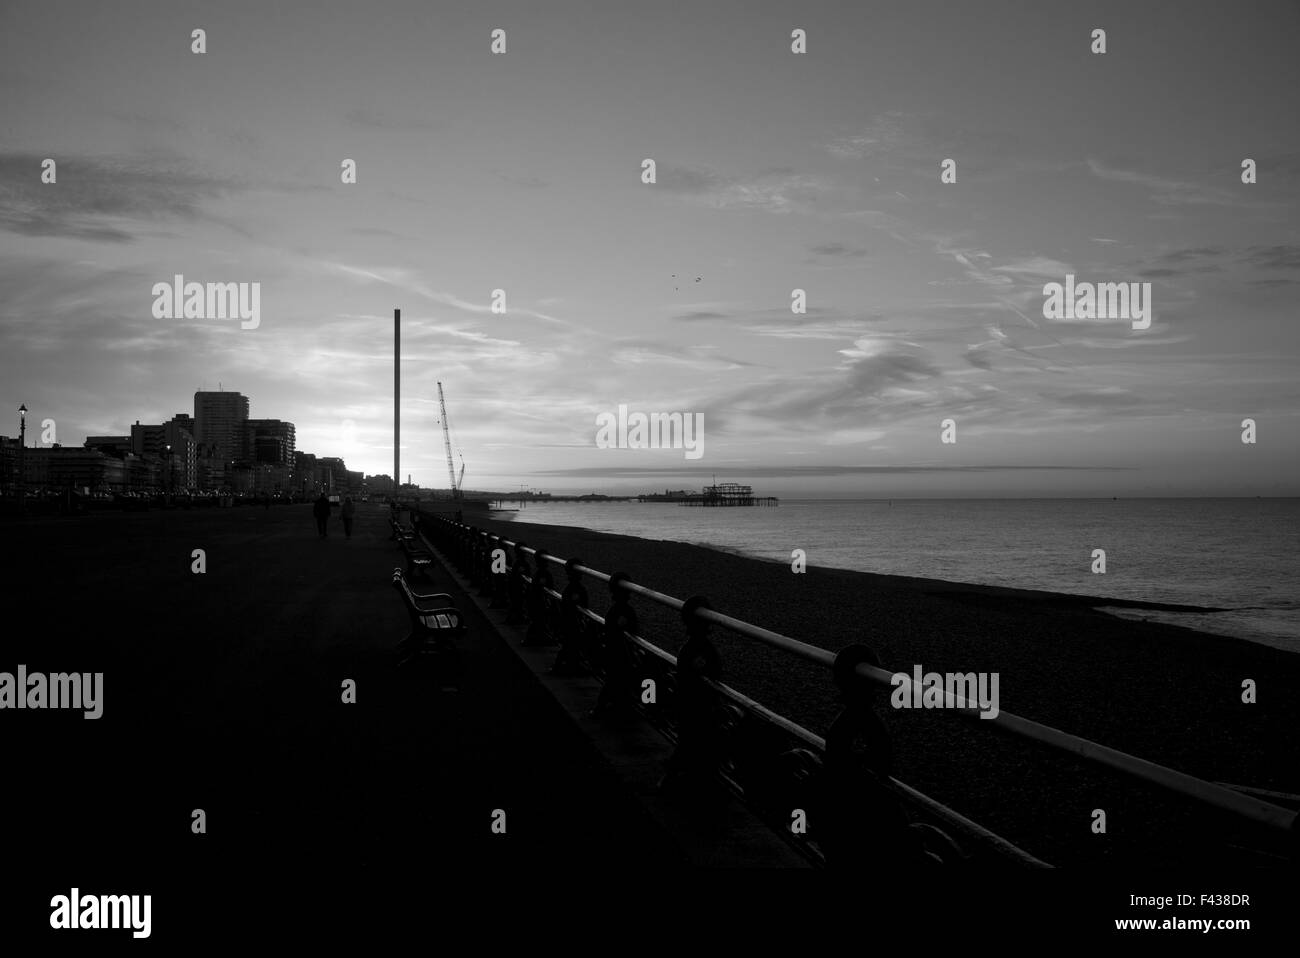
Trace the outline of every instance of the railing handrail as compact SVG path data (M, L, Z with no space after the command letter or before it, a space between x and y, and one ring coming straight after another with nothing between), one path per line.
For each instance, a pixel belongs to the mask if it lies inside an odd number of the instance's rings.
M1093 763L1111 768L1277 830L1292 832L1297 828L1299 813L1176 770L1002 710L990 718L984 717L979 709L957 694L944 691L945 709L967 719L979 719L981 726L991 726L999 731L1040 742ZM829 668L833 667L837 654L704 607L692 613L702 620ZM684 607L684 601L624 579L615 586L680 612ZM903 672L895 673L865 664L858 664L856 674L875 684L893 688L898 675L912 688L912 678ZM575 565L580 574L608 582L613 577L590 567ZM480 529L487 537L514 549L518 543ZM547 552L543 558L562 567L567 561ZM469 531L472 527L440 517L436 518ZM538 549L525 545L521 551L536 556Z
M933 816L962 829L980 843L995 849L1005 857L1012 858L1029 867L1048 868L1052 866L919 790L891 776L884 780L888 788L929 811ZM825 739L794 721L781 715L724 683L702 676L701 681L724 698L750 711L792 737L825 753L827 747ZM678 658L641 636L625 631L624 635L634 644L676 669ZM604 628L605 618L589 608L581 606L579 613L597 625ZM633 584L638 592L661 597L666 600L677 601L673 598ZM554 600L562 601L563 595L554 588L543 587L543 591ZM581 566L574 566L588 575L595 571ZM525 546L523 550L536 555L538 550ZM483 533L501 542L500 536ZM521 576L531 585L533 577ZM505 539L506 544L514 548L516 544ZM742 625L748 625L738 620L730 619ZM555 559L548 554L542 558Z

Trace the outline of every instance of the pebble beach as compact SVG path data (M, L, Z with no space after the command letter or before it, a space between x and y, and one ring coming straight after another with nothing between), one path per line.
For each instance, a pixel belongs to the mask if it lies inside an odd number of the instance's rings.
M871 646L890 671L998 672L1001 709L1205 779L1287 793L1300 792L1300 767L1293 729L1300 727L1300 659L1288 652L1181 627L1112 616L1094 609L1111 600L819 568L796 575L789 566L687 544L475 516L477 526L608 573L626 571L635 582L681 599L703 593L716 610L832 651L856 642ZM1054 865L1151 867L1210 864L1223 843L1255 844L1236 822L1187 799L1029 741L1013 738L941 710L894 710L883 693L877 704L893 739L896 776ZM838 695L825 671L742 637L714 630L727 684L821 734L839 709ZM644 637L674 653L686 636L674 612L637 599ZM1107 835L1093 833L1091 813L1099 807L1107 812ZM604 587L591 584L592 606L601 612L609 602ZM1242 682L1250 678L1257 684L1257 702L1242 703Z

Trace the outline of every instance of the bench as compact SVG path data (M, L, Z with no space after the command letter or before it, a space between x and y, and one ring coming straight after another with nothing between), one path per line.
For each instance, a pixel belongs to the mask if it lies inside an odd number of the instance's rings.
M414 530L404 527L398 521L390 519L393 535L406 556L406 575L413 578L417 571L423 572L427 578L431 580L435 560L433 554L425 548Z
M415 571L421 571L431 581L434 563L434 558L432 554L419 545L412 539L403 539L398 541L406 556L407 564L406 573L407 577L414 577Z
M412 630L397 646L399 667L428 656L437 664L444 664L453 672L459 669L459 653L452 640L466 633L465 621L461 612L451 604L451 596L445 593L422 594L413 591L401 569L395 567L391 582L401 596L411 621Z

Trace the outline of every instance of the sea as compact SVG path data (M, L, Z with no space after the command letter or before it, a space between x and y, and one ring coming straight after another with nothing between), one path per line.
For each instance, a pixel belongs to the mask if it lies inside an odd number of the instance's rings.
M1194 613L1096 607L1122 617L1158 621L1240 638L1300 653L1300 499L920 499L864 500L784 499L775 507L704 508L665 503L529 503L522 509L493 513L500 518L696 544L751 557L789 563L794 549L805 550L807 565L1111 598L1222 608L1226 612ZM1094 549L1105 552L1105 572L1094 572Z

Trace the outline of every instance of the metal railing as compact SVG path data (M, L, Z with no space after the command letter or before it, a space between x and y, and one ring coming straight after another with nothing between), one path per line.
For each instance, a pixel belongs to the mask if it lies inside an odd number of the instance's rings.
M693 682L695 709L699 714L699 689L707 689L720 705L705 722L691 722L688 737L714 745L703 749L709 774L722 779L732 791L766 811L772 824L815 862L861 853L891 820L898 826L893 848L944 862L992 857L1036 867L1050 867L1021 848L888 774L888 734L871 708L870 686L892 690L902 681L911 692L912 677L884 669L869 648L855 644L835 653L713 610L701 596L685 601L636 584L620 572L612 575L441 516L422 516L421 530L430 532L461 570L517 622L530 622L529 638L542 640L559 625L561 658L580 659L588 671L611 680L590 630L606 631L606 619L585 606L565 608L566 596L547 583L549 572L529 575L526 557L567 569L571 583L590 580L608 585L613 609L634 595L681 614L692 644L716 656L707 639L707 627L717 627L830 670L847 704L824 738L705 674L679 675L679 659L631 631L620 632L636 656L633 672L667 680L670 692L685 681ZM1297 858L1297 812L1258 798L1259 792L1210 782L1005 711L989 716L959 695L944 690L945 713L978 721L978 727L1041 743L1264 827L1290 846L1284 854ZM819 807L832 828L795 835L789 827L790 808ZM758 741L766 742L766 763L782 765L789 781L783 789L754 770L752 758ZM682 751L684 731L671 720L672 708L639 709ZM856 799L877 810L884 822L852 822L852 812L831 807L851 805ZM844 742L864 738L875 743L865 754L851 754ZM886 792L913 814L901 818L882 800ZM737 762L736 753L750 756L751 762ZM827 794L836 788L848 790L844 796Z

